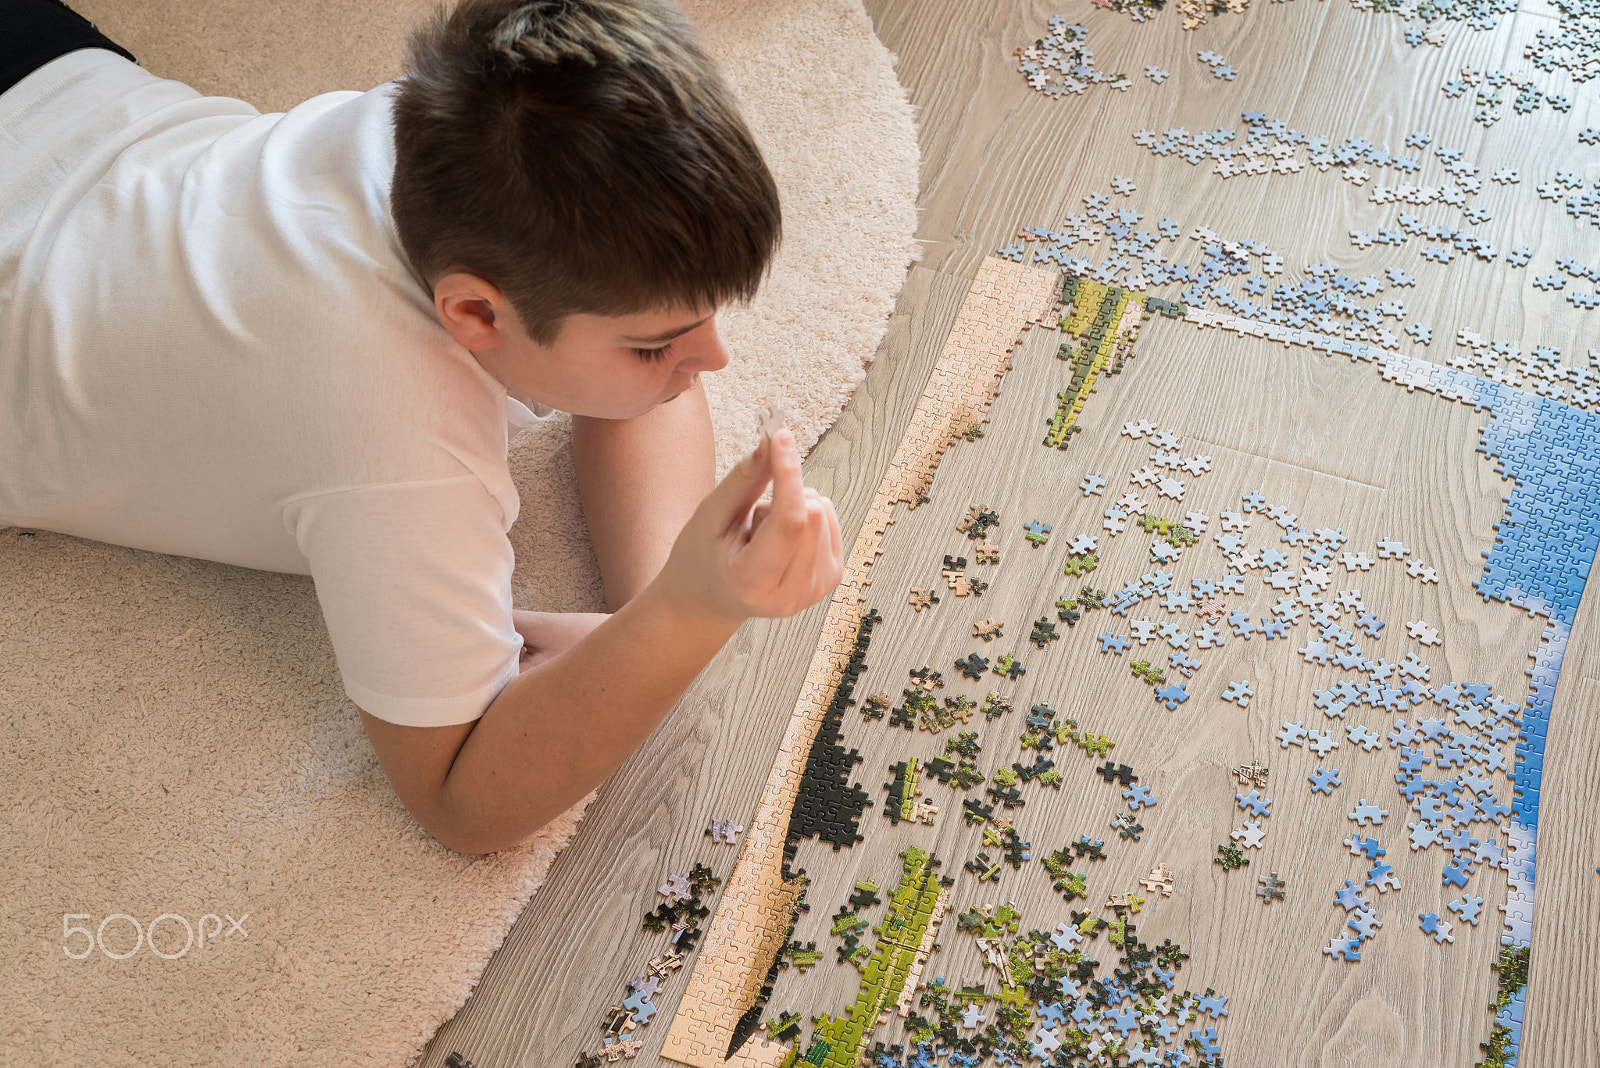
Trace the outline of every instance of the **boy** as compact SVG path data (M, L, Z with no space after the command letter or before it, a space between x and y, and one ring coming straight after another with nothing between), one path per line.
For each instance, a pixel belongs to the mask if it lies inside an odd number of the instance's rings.
M727 364L714 313L757 290L780 235L776 189L723 83L667 0L468 0L413 35L406 77L365 94L334 92L275 116L148 75L54 0L0 0L0 24L27 27L26 40L0 45L0 522L313 577L343 679L395 791L420 823L446 847L475 854L510 847L584 796L637 747L747 616L789 616L827 596L842 574L842 545L832 504L802 485L798 454L787 430L766 439L714 489L711 426L698 375ZM509 530L519 506L506 461L507 434L552 409L570 412L580 491L612 614L571 616L511 611Z

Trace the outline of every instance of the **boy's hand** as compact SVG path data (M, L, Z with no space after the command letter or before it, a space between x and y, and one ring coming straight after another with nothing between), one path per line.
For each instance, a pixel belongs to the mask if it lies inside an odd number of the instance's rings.
M519 661L519 673L550 659L576 643L608 617L605 613L557 613L514 610L512 614L514 627L525 642Z
M675 603L736 623L750 616L781 617L792 615L828 596L842 578L842 542L833 503L802 484L800 459L790 432L785 430L762 440L754 452L741 461L704 500L679 535L658 580ZM769 482L773 489L771 503L758 503Z

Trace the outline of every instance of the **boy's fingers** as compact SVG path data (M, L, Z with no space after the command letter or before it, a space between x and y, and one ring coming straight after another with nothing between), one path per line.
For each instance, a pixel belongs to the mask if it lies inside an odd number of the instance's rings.
M771 479L770 456L773 451L770 440L764 438L755 449L729 471L708 497L712 515L724 531L743 528L750 517L751 507L759 501Z
M806 507L806 492L803 484L800 460L790 432L785 429L771 439L771 455L770 470L772 482L771 514L796 528L804 522Z
M806 520L804 530L784 572L782 583L786 596L794 599L791 611L797 611L814 603L818 568L824 560L824 539L826 531L826 519L820 503L806 501Z
M835 507L830 499L822 498L826 514L830 564L831 586L836 586L842 578L844 549Z
M842 576L842 562L836 514L831 501L822 497L819 502L822 518L819 533L819 550L813 578L813 599L821 599L838 586Z
M766 507L759 529L751 528L750 541L745 550L750 568L772 576L778 582L786 569L806 525L806 490L801 481L799 458L793 446L792 435L782 430L771 442L772 499Z

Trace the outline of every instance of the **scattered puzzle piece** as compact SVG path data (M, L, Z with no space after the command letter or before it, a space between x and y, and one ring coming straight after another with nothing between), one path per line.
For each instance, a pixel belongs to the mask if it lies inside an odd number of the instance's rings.
M1278 878L1278 873L1274 871L1268 875L1257 877L1260 884L1256 889L1256 894L1262 897L1264 904L1269 904L1275 900L1284 900L1284 888L1286 884Z
M1248 680L1240 680L1229 683L1228 688L1220 695L1223 700L1236 703L1242 708L1247 707L1255 692L1250 688Z
M1385 817L1389 814L1388 810L1369 804L1365 798L1361 798L1355 810L1348 814L1348 818L1355 821L1358 825L1377 824L1382 824Z
M1425 621L1418 620L1406 622L1409 636L1423 644L1429 646L1440 644L1441 638L1438 630L1427 625Z
M1431 912L1427 913L1419 913L1420 926L1422 931L1433 936L1434 941L1438 944L1442 944L1447 941L1453 942L1452 925L1447 921L1439 918L1436 913Z

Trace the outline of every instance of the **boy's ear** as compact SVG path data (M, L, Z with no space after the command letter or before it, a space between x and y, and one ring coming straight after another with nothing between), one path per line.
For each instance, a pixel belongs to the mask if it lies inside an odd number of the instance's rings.
M456 342L473 353L498 348L503 343L502 329L509 324L510 308L499 288L481 277L466 271L452 271L441 277L434 286L434 302L441 324Z

